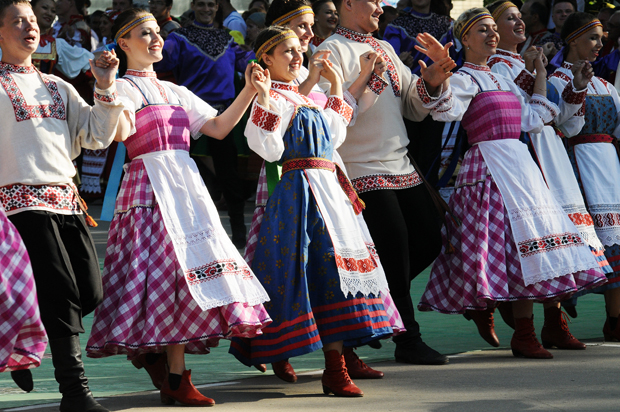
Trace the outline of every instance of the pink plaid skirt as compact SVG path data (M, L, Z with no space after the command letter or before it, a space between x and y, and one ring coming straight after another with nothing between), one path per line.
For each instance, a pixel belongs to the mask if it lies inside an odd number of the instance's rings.
M48 341L46 333L41 322L34 279L29 257L19 234L0 206L0 331L0 372L7 370L16 370L34 368L40 365Z
M243 337L251 338L261 333L261 328L272 322L263 305L249 306L243 303L233 303L203 312L191 296L182 270L177 260L172 242L168 234L145 169L141 161L133 161L123 181L117 200L115 215L110 227L103 275L104 301L96 310L92 330L86 348L89 357L103 357L118 354L126 354L129 360L148 352L162 352L166 345L185 344L185 353L198 354L209 353L209 348L217 346L220 338Z
M418 306L423 311L433 310L444 313L463 313L467 310L483 310L490 306L495 306L495 302L523 300L545 301L562 300L581 290L598 286L606 281L598 270L589 270L566 275L528 286L524 284L517 248L514 242L510 223L500 191L488 171L478 147L474 146L465 156L456 184L456 189L450 200L450 205L454 214L461 219L462 225L456 228L448 218L447 228L443 227L442 234L444 246L449 239L455 250L454 254L447 254L444 247L435 262L425 291Z

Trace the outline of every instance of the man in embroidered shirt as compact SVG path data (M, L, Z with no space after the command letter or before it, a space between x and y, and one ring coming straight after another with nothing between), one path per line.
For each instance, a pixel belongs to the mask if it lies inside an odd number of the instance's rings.
M0 47L3 51L0 66L0 112L3 120L0 134L0 203L19 232L29 253L33 270L42 320L48 335L56 377L63 395L60 410L67 412L99 412L108 410L97 403L90 392L81 359L79 334L84 332L82 317L92 312L102 300L101 274L93 242L72 181L75 171L72 160L79 155L81 148L100 149L109 145L115 136L117 123L124 107L116 97L115 77L118 60L107 53L102 58L110 66L106 69L90 66L96 82L94 107L89 106L68 83L56 76L38 73L32 65L31 56L37 48L40 35L35 16L27 0L3 0L0 4Z
M181 28L169 34L164 44L162 61L155 65L155 69L158 73L171 71L179 85L183 85L219 111L225 110L235 98L235 72L244 72L248 61L253 54L243 51L226 30L213 27L213 22L218 8L216 0L194 0L191 5L195 13L195 20L190 26ZM245 246L246 231L243 212L245 201L242 182L237 172L237 151L232 133L223 140L208 138L209 151L212 156L217 180L227 204L233 236L233 243L239 248Z
M360 73L359 55L371 50L379 54L387 66L386 77L373 74L364 92L360 94L352 93L358 99L359 113L354 125L349 128L346 140L338 150L343 159L352 182L366 206L364 215L386 274L392 295L408 332L395 337L397 361L420 364L447 364L447 358L430 348L422 341L410 294L410 281L429 266L438 254L441 247L440 227L437 214L429 193L407 156L408 138L402 116L418 121L427 116L431 108L447 109L453 104L447 80L455 63L448 57L447 49L433 41L432 60L439 61L428 68L423 64L421 79L402 63L389 43L374 39L371 33L375 31L382 11L378 0L337 0L335 4L339 11L341 25L333 35L319 46L316 52L331 50L329 58L343 79L343 87L348 88ZM323 78L320 84L324 90L327 83Z

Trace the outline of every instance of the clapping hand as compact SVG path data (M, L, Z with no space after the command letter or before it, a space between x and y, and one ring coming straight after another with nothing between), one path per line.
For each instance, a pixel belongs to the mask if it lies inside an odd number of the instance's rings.
M421 69L421 75L427 86L428 92L432 94L435 88L439 87L442 84L452 75L451 69L455 67L456 65L450 57L446 57L438 61L427 67L424 61L419 60L419 64Z
M581 90L585 89L590 81L594 75L594 72L590 62L584 60L580 60L575 62L571 68L571 72L573 73L573 85L576 90Z

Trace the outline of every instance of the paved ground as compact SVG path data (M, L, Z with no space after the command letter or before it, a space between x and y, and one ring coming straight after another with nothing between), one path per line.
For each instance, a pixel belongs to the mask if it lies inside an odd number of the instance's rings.
M215 399L217 404L213 410L265 412L280 411L404 411L463 412L496 411L619 411L620 405L617 395L618 375L620 368L620 345L591 342L586 351L554 351L555 359L542 361L515 359L508 350L493 350L470 352L451 357L449 366L416 366L384 362L372 365L386 372L386 377L380 380L356 382L365 393L363 398L347 399L321 394L320 371L303 373L296 384L286 384L273 375L216 384L199 386L202 393ZM171 411L179 408L161 405L157 390L101 399L101 403L112 411ZM28 410L45 412L57 410L57 405L42 407L14 408L6 411Z
M604 304L601 296L589 295L579 299L579 317L569 325L574 335L590 344L585 351L553 351L556 359L539 361L514 358L507 349L512 331L500 321L495 326L503 347L493 351L478 337L474 325L461 317L429 313L417 313L427 343L443 353L453 353L449 365L432 367L397 364L392 362L394 345L391 341L384 342L382 349L359 348L358 352L367 362L386 373L384 380L356 382L366 395L358 399L346 399L323 395L320 385L322 354L318 352L293 359L293 364L300 375L299 383L288 384L278 380L269 370L264 376L254 369L244 367L227 353L226 340L208 356L187 356L188 367L193 369L193 380L204 394L215 399L218 405L212 410L225 411L353 411L437 411L620 411L620 402L617 398L620 366L620 343L602 343L601 329L604 319ZM155 411L178 410L178 407L163 407L145 372L136 370L121 355L102 359L84 359L91 389L111 411ZM57 411L59 396L50 361L47 354L41 366L34 370L35 390L27 395L16 388L8 373L0 374L0 409L7 411ZM104 221L92 231L100 258L104 257L108 226ZM412 297L417 303L429 275L425 271L412 284ZM542 326L542 306L535 304L535 321L538 334ZM92 320L92 315L85 319L86 334L80 336L84 348ZM90 210L93 216L99 216L100 206L94 205ZM246 222L251 219L252 207L246 207ZM221 214L224 225L228 228L228 218Z

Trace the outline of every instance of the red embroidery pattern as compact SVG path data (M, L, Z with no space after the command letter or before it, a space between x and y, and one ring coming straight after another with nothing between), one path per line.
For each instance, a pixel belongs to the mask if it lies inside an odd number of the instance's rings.
M373 72L369 81L367 85L368 88L374 93L378 95L379 95L384 91L388 84L384 79Z
M327 159L319 158L298 158L285 161L282 166L282 175L289 171L295 170L312 169L323 169L331 171L335 171L335 164Z
M420 77L417 81L417 89L418 95L423 104L428 104L432 102L432 100L426 89L424 80Z
M465 62L463 66L464 68L468 68L474 70L489 72L491 71L489 67L487 66L476 65L468 62Z
M535 77L526 70L522 70L519 74L515 79L515 84L524 91L530 96L533 94L535 81Z
M109 103L114 101L115 100L117 96L117 92L115 90L111 95L107 95L101 94L95 91L94 93L94 97L95 99L100 101Z
M531 104L536 104L543 107L549 111L552 117L555 117L557 114L556 110L551 106L549 105L547 100L533 97L530 101Z
M496 54L499 55L509 57L517 60L521 62L521 63L525 63L523 58L519 54L506 51L505 50L497 49L497 50ZM493 56L492 59L494 58Z
M229 259L227 260L220 260L212 262L207 265L186 272L185 276L187 281L190 286L196 285L206 281L214 280L222 276L233 275L237 275L241 274L244 279L252 279L253 275L247 266L240 266L234 259Z
M298 93L298 87L299 86L290 84L278 82L272 82L271 87L272 89L290 91L297 93Z
M576 233L562 233L564 234L551 235L544 237L523 241L518 243L519 251L522 257L528 257L540 253L549 252L556 249L581 245L583 245L582 239Z
M337 267L344 270L350 272L367 273L371 272L376 269L376 265L372 258L370 257L363 259L345 258L335 253L335 259Z
M30 74L35 73L35 70L33 66L21 66L13 65L8 63L0 62L0 71L5 71L23 74Z
M62 120L66 120L66 113L63 100L58 90L56 83L48 79L46 75L41 75L42 80L51 95L53 103L50 105L28 105L21 91L9 71L31 74L35 72L33 67L14 66L4 64L0 66L0 82L7 93L13 106L15 115L17 122L28 120L32 118L52 118ZM2 70L5 66L13 66L10 69Z
M572 83L569 79L567 84L562 93L562 100L569 104L584 104L587 92L587 89L580 92L574 92Z
M366 176L354 179L352 181L353 186L358 193L363 193L369 191L384 189L403 189L417 186L423 182L415 170L413 173L404 175L392 175L382 174Z
M159 81L155 78L151 78L151 80L154 86L155 86L158 88L159 92L165 103L169 103L165 90Z
M281 121L281 117L274 113L268 111L264 109L260 106L256 104L254 107L251 117L252 123L258 127L268 132L272 132L277 129Z
M615 213L611 212L609 213L593 214L593 221L595 226L599 228L605 227L620 226L620 213Z
M344 117L347 122L350 122L353 115L353 109L342 99L338 97L333 96L329 97L325 109L331 109L337 113Z
M358 33L340 26L337 27L335 35L336 33L350 40L357 42L369 44L374 50L376 52L383 58L387 65L387 71L393 92L396 97L400 97L400 84L399 77L394 64L391 59L375 38L370 34L364 34Z
M590 214L586 213L587 214L579 213L570 213L572 214L568 214L568 216L573 223L577 226L581 225L592 226L593 224L593 220Z
M11 212L26 208L33 209L44 209L48 210L70 212L74 214L80 213L80 208L73 189L68 186L36 185L27 185L16 184L0 187L0 204L4 205L6 212Z
M127 69L125 73L125 75L133 76L138 77L146 77L157 78L156 72L152 71L141 71L129 69Z
M488 65L491 69L495 64L502 63L503 63L507 65L512 69L513 67L513 63L508 60L500 57L494 56L488 60Z

